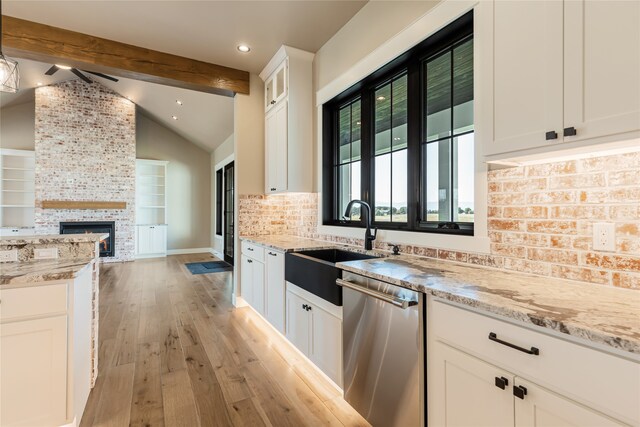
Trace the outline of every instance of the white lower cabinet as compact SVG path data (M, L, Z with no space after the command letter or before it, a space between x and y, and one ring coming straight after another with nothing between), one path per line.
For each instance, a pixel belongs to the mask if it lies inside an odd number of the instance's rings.
M287 324L286 333L287 339L312 361L316 366L338 385L342 387L342 318L341 307L337 307L306 291L290 283L287 283L286 302L286 320Z
M4 427L33 426L61 426L76 422L79 426L91 387L92 364L91 357L92 333L92 295L91 268L87 270L75 279L67 282L40 283L34 286L24 286L17 288L0 288L0 425Z
M429 296L427 309L428 341L428 403L429 425L453 427L472 426L511 426L524 427L605 426L640 425L640 362L604 352L470 310L439 301Z
M243 254L241 257L241 292L244 300L263 316L265 312L265 297L264 268L264 264Z
M167 252L167 225L138 225L136 228L136 255L140 257L148 257L165 256Z
M272 250L267 250L265 257L265 317L277 330L283 334L285 333L285 264L285 257L284 253Z

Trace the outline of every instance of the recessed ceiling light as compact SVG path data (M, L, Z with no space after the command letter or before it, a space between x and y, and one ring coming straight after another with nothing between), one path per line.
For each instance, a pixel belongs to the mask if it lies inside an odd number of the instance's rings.
M55 64L56 66L57 67L64 70L69 70L73 67L69 66L63 65L58 64Z
M173 120L178 120L178 117L174 115L172 117Z
M41 82L37 82L37 84L36 82L37 86L41 86L44 84Z
M237 49L241 52L246 53L251 51L250 47L244 44L241 44L237 46Z
M382 101L386 99L384 96L379 96L376 98L378 101Z
M176 104L179 104L177 105L182 106L183 104L183 102L179 100L176 100Z

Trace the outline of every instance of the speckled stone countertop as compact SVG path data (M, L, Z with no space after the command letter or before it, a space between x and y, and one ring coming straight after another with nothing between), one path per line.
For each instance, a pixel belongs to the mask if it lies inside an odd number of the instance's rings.
M348 271L433 295L440 298L549 329L632 353L640 354L640 292L591 284L504 271L478 266L468 266L456 263L401 255L378 259L337 263L338 267Z
M49 281L73 279L79 275L84 269L89 267L95 258L84 258L86 259L62 260L43 260L15 263L6 263L0 264L0 286L16 286Z
M21 236L14 236L0 237L0 245L11 245L40 244L70 243L83 242L97 242L108 237L108 234L87 233L85 234L58 234Z
M299 251L313 249L328 249L341 246L333 242L321 241L300 237L285 235L270 235L268 236L241 236L240 239L244 241L261 245L265 247L285 252Z

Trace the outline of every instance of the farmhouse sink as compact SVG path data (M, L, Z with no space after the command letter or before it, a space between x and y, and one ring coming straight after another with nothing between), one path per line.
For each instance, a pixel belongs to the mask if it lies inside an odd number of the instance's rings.
M321 249L287 253L285 257L285 280L312 293L317 296L335 305L342 306L342 288L335 284L337 278L342 278L342 271L334 265L339 262L343 262L379 258L375 256L338 249Z

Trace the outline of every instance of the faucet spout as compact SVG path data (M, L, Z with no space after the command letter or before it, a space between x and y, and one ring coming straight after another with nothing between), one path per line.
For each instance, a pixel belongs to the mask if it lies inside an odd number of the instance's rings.
M372 217L371 208L369 204L361 200L356 199L349 202L345 210L345 217L349 217L351 213L354 204L359 204L363 210L365 215L364 218L366 227L365 238L365 250L372 250L373 246L373 242L376 238L377 234L377 229L374 228L372 234Z

